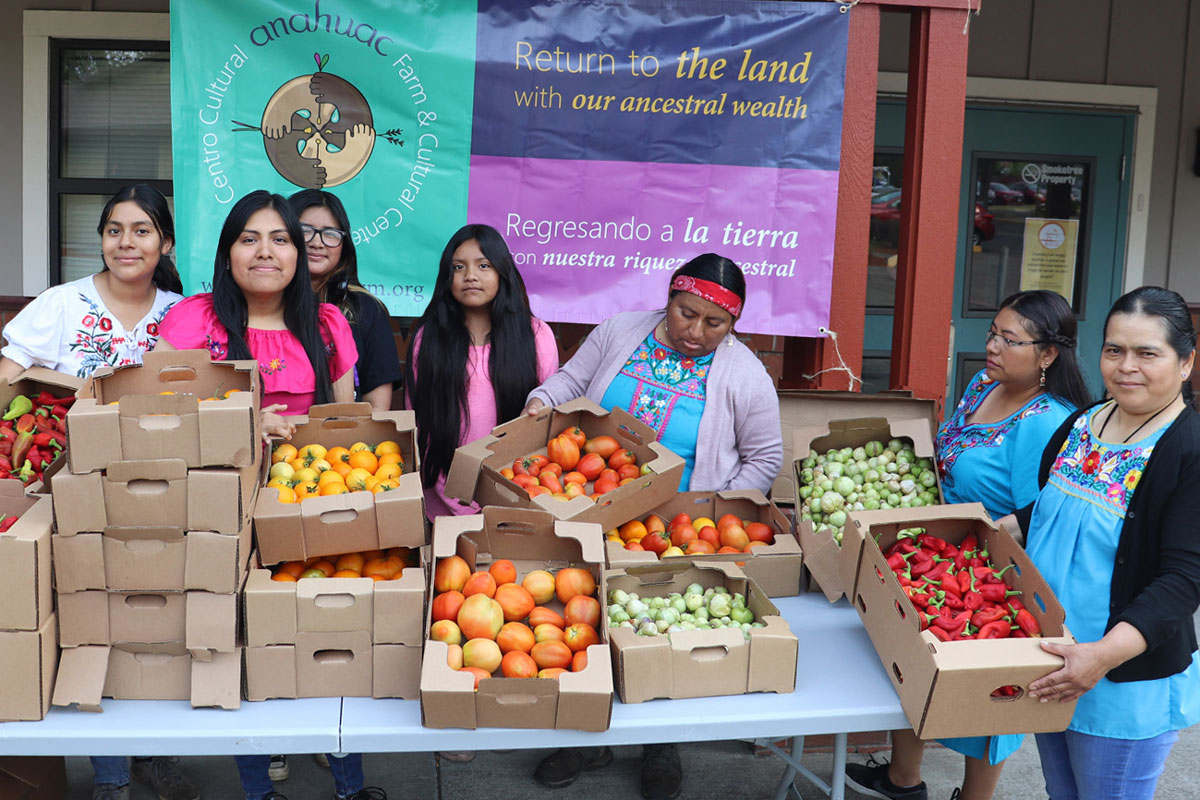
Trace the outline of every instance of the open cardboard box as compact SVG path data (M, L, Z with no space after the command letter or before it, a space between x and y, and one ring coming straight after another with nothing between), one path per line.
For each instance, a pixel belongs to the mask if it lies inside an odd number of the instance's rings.
M238 612L239 594L218 594L196 591L133 592L101 591L58 593L59 641L63 647L76 647L85 645L182 643L194 654L206 659L210 653L227 653L237 650Z
M368 403L313 405L308 416L297 418L297 428L290 441L297 446L313 444L348 447L358 441L374 444L387 440L398 442L404 466L399 488L377 494L361 492L310 498L300 503L280 503L277 490L263 487L254 508L255 532L263 564L272 564L312 557L401 546L418 547L426 545L426 524L415 437L415 414L411 411L373 411Z
M751 629L748 641L740 629L688 630L660 636L639 636L631 627L608 628L618 691L623 703L636 703L659 698L680 698L733 695L757 692L789 693L794 691L797 675L798 640L765 593L732 562L665 563L634 566L607 575L607 588L635 592L641 597L664 597L676 591L682 594L691 583L698 583L706 589L724 585L731 594L743 593L747 606L766 627Z
M792 463L796 498L802 485L800 464L812 450L823 453L833 449L862 446L871 441L886 442L893 438L911 440L916 457L934 459L933 421L926 418L859 418L832 418L823 424L796 429L793 436L793 452L797 456ZM795 522L800 545L804 555L804 565L831 603L849 594L858 560L857 544L843 540L840 546L829 530L818 532L810 521L803 520L797 503ZM939 478L937 496L942 497Z
M684 460L659 444L654 430L619 408L609 412L586 398L579 398L554 408L545 408L535 416L526 415L494 428L491 434L457 448L448 474L445 495L483 506L491 505L548 511L558 519L597 523L607 530L667 501L677 492L684 467ZM608 434L636 455L638 464L648 468L648 473L593 500L582 496L565 501L544 495L531 499L519 485L502 476L500 469L510 467L517 458L545 452L550 439L572 426L578 426L590 438Z
M192 656L183 642L155 644L126 644L110 646L83 646L64 649L53 695L53 706L76 706L83 711L102 712L101 698L190 700L193 707L217 707L234 710L240 706L242 679L242 656L240 650L212 654L206 661Z
M5 412L16 395L37 395L44 390L57 397L72 397L83 384L83 380L42 367L30 367L12 380L0 378L0 413ZM43 481L37 481L26 486L16 479L5 479L0 485L11 481L13 486L19 486L29 493L41 492L44 488ZM55 459L55 465L60 464L66 459ZM17 469L22 465L14 465ZM48 467L46 473L52 468Z
M189 468L216 466L246 467L258 464L262 448L259 429L259 372L255 361L211 361L208 350L148 351L141 365L97 370L79 391L79 398L66 416L70 469L76 474L106 469L111 461L181 458Z
M82 533L72 536L53 536L55 580L57 592L68 593L90 590L147 591L181 591L194 590L225 594L237 593L245 576L252 547L252 526L248 520L237 537L206 531L187 531L177 528L108 528L102 533Z
M246 582L244 598L244 609L246 644L250 648L284 644L295 645L302 634L366 632L370 644L396 644L420 647L424 639L423 616L426 589L425 566L407 567L397 580L375 581L370 578L304 578L292 583L271 580L271 571L263 567L256 556Z
M421 645L372 644L370 632L360 631L297 633L295 643L245 648L246 699L253 701L280 698L327 697L358 697L418 699L421 664Z
M116 461L109 464L106 471L76 474L61 469L50 478L58 536L71 536L81 532L101 532L112 527L169 527L236 535L243 531L253 506L261 465L238 468L216 468L188 469L183 459L160 459L145 461Z
M5 578L0 588L0 630L37 631L53 612L50 547L52 524L52 512L49 498L26 495L19 481L0 481L0 518L16 514L19 518L7 532L0 533L0 564L4 565Z
M1028 684L1062 667L1062 659L1043 651L1037 638L942 642L920 627L917 612L887 565L882 552L895 543L898 531L916 526L957 545L973 530L998 570L1015 563L1005 582L1022 591L1021 600L1038 621L1046 641L1063 644L1076 642L1064 623L1065 611L1027 555L1003 527L996 527L980 503L852 513L846 530L853 528L862 544L856 578L848 591L915 732L922 739L1062 731L1071 721L1075 703L1041 702L1028 695ZM1019 687L1017 696L991 697L993 690L1009 685Z
M775 503L782 505L798 505L793 482L793 461L802 459L808 454L796 451L793 447L795 430L826 424L829 420L877 417L893 420L916 419L929 420L932 430L936 428L935 420L941 416L935 400L914 398L909 391L898 390L869 394L859 392L820 390L783 390L778 392L781 416L784 456L782 468L771 489L770 496Z
M56 614L48 612L38 629L30 631L0 631L0 700L0 721L41 720L48 711L58 663Z
M775 533L775 542L749 553L691 556L674 556L661 559L652 553L626 550L621 542L605 541L607 563L611 570L641 564L688 562L700 559L734 562L770 597L793 596L799 593L801 573L801 549L790 523L778 508L757 490L739 490L722 492L680 492L669 502L637 517L644 521L652 512L667 522L680 513L687 513L691 518L706 517L715 522L728 512L744 520L757 521L768 525Z
M452 670L447 663L448 650L445 642L426 640L420 685L423 725L433 728L539 728L607 731L611 716L613 685L606 630L602 623L598 631L602 643L587 647L588 665L581 672L568 672L552 679L485 678L475 691L473 675ZM486 570L492 561L506 558L515 564L518 582L532 570L544 569L553 572L566 567L589 569L595 579L602 609L606 598L602 531L599 525L557 520L546 512L486 506L480 515L440 517L435 521L431 565L436 565L437 559L458 554L473 571ZM428 632L431 622L428 602L424 629ZM562 606L554 600L546 605L562 613ZM434 596L431 580L428 600Z

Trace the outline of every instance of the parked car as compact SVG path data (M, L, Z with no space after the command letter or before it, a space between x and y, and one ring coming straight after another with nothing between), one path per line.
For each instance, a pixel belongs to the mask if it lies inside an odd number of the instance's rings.
M900 214L900 195L898 194L882 202L872 202L871 207L871 234L874 241L895 245L898 244L898 233ZM995 237L994 217L981 203L976 203L974 210L972 244L978 245Z
M1024 196L1022 192L1015 190L1004 184L999 182L990 182L988 192L989 203L1012 204L1018 204L1024 201Z
M1044 203L1046 198L1045 193L1036 183L1024 182L1016 182L1009 187L1013 190L1022 193L1022 202L1027 204L1040 203Z
M974 224L972 240L972 245L977 246L981 245L983 241L991 240L995 235L995 231L994 216L990 213L980 204L976 202L974 214Z

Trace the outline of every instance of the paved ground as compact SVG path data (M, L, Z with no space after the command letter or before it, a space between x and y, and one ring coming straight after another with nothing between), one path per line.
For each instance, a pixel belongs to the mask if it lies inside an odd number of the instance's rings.
M638 797L640 747L617 747L615 761L604 769L587 773L570 787L550 791L535 784L531 777L534 766L547 751L480 752L471 763L450 763L429 754L372 754L364 758L368 783L384 788L391 800L525 800L591 800ZM685 775L683 798L690 800L720 800L773 797L784 767L776 757L755 757L747 744L732 741L689 744L682 747ZM1200 726L1183 732L1169 760L1156 797L1166 800L1200 797ZM1021 749L1010 759L994 800L1043 800L1045 796L1036 749L1030 736ZM202 786L206 800L237 800L242 797L232 758L182 758L180 766ZM327 800L334 797L332 778L307 755L291 758L291 778L276 785L291 800ZM932 800L947 800L961 775L961 757L940 747L927 750L924 773ZM69 800L85 800L90 797L91 770L87 759L71 757L68 761ZM829 752L807 754L803 763L819 775L828 778L832 764ZM796 785L805 800L820 797L819 791L801 778ZM132 800L153 800L154 795L144 787L135 786ZM864 760L865 756L851 754L851 760Z

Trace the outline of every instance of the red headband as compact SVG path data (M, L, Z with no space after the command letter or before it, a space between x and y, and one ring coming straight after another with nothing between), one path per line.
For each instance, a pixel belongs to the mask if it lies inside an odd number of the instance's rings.
M677 276L671 282L670 289L688 292L715 304L730 313L735 319L740 316L743 302L734 292L714 282L687 276Z

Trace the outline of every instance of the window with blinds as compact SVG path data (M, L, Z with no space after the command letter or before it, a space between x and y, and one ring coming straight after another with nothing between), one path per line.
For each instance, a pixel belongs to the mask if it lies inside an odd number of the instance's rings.
M111 49L96 41L52 40L51 59L56 91L52 92L50 162L51 281L57 283L71 281L99 271L103 266L97 229L101 210L109 197L127 183L149 183L171 199L171 119L169 55L165 42L114 42Z

